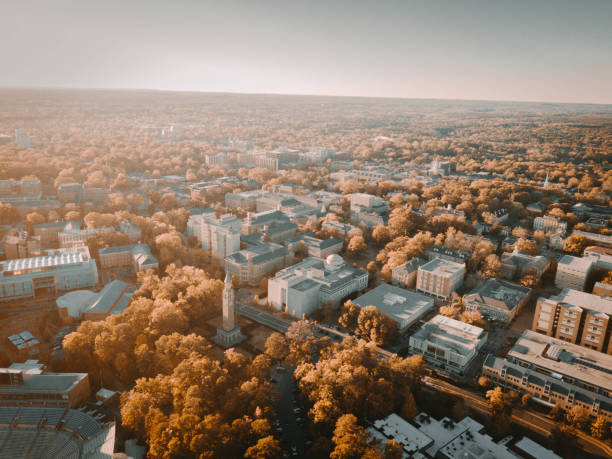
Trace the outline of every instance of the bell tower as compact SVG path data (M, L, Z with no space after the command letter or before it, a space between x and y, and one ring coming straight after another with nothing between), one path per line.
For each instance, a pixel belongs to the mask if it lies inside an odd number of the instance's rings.
M222 325L217 328L217 335L212 339L218 344L226 348L231 347L243 340L245 336L241 334L240 329L235 323L235 292L232 286L231 275L230 277L229 271L226 275L224 288L222 296Z

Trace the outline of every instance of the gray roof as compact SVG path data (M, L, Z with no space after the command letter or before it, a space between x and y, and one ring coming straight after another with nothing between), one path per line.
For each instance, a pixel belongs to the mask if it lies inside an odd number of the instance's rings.
M463 298L464 303L473 303L481 305L488 305L500 309L506 309L510 311L514 310L522 300L531 293L531 289L526 287L515 284L499 279L488 278L480 284Z

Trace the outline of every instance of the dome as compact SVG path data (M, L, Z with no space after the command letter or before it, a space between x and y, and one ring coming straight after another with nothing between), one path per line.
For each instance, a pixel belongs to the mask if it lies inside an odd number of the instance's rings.
M330 254L326 259L326 263L331 266L339 266L345 263L344 262L344 261L341 256L340 256L336 254Z

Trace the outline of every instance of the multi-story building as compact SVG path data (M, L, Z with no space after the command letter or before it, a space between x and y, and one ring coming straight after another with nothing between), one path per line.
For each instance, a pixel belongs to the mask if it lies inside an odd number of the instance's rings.
M559 288L567 288L579 290L583 290L589 276L592 271L595 264L595 260L589 257L582 258L569 255L564 255L558 262L557 270L555 280L555 285Z
M323 208L328 209L330 206L340 204L344 198L344 196L340 194L326 191L319 190L303 195L296 195L295 198L302 203L306 205L317 209L321 209Z
M82 404L90 395L89 377L87 373L57 373L47 372L42 364L35 360L29 360L24 363L14 363L7 368L0 368L0 406L41 406L73 408Z
M530 288L515 284L499 279L488 278L480 284L468 294L463 296L463 303L467 311L478 311L486 319L499 321L505 323L511 322L530 298L531 292Z
M127 236L129 241L133 243L137 242L141 239L142 235L142 230L137 226L133 224L127 220L122 220L119 224L119 231Z
M325 260L309 257L295 265L280 271L268 281L268 298L272 306L278 310L288 310L290 314L300 317L311 314L326 302L338 302L354 292L363 290L367 287L368 273L348 265L338 254L328 256Z
M225 196L225 203L226 207L237 209L242 209L248 211L254 211L256 208L257 199L267 193L261 190L254 190L252 191L247 191L239 193L227 193Z
M493 384L523 393L532 394L532 400L548 407L558 405L565 410L569 410L576 406L583 408L593 416L603 415L610 423L612 419L612 357L606 354L550 337L530 330L525 330L504 359L490 354L484 362L482 374L492 380Z
M224 166L227 162L227 155L224 153L219 153L217 154L210 154L205 156L205 161L207 166Z
M388 219L389 213L389 202L376 196L362 193L353 193L351 196L350 206L351 218L355 224L362 223L369 227L385 224Z
M65 231L61 231L58 235L60 247L77 247L87 245L88 238L96 236L101 231L107 231L114 232L114 227L101 227L103 228L85 229L70 229Z
M203 249L211 252L212 256L221 259L240 250L240 238L242 222L234 215L228 213L217 218L213 211L196 215L189 216L188 226L200 242Z
M57 222L51 222L34 225L33 230L35 236L39 236L43 247L56 246L59 244L59 233L61 232L77 230L81 228L80 222L74 221L67 222L63 221L59 221Z
M48 255L36 257L11 260L0 263L0 300L12 300L22 298L31 298L43 295L55 294L56 292L91 287L98 283L98 273L95 260L91 258L87 246L70 249L61 249L54 251L50 251Z
M382 282L382 284L353 300L353 302L361 307L374 306L380 311L390 317L396 322L399 332L402 333L423 318L423 317L434 309L434 301L432 298L388 284Z
M25 197L40 198L42 189L41 183L39 179L31 178L32 179L15 180L11 179L5 180L0 180L0 197L13 196L20 196Z
M533 230L541 230L545 232L557 233L559 232L563 234L567 231L567 222L563 221L556 217L549 215L541 217L535 217L533 224Z
M574 236L582 236L586 238L589 243L603 247L612 248L612 235L606 235L578 230L574 230L571 235Z
M458 263L438 258L436 258L418 267L416 286L416 290L443 299L447 298L462 285L465 272L465 265L462 263Z
M567 342L574 343L599 351L612 353L612 349L609 344L611 329L609 322L612 315L612 299L591 294L576 290L564 288L559 295L548 298L539 298L537 302L533 320L532 329L540 333L560 339Z
M288 216L280 210L270 210L265 212L255 213L248 213L247 217L242 224L241 230L243 235L248 235L256 233L267 233L268 239L273 242L279 242L294 237L297 229L297 225L291 222Z
M106 201L109 193L107 189L99 187L83 187L81 197L81 202L85 202L102 203Z
M340 240L335 238L330 238L323 240L314 236L314 233L306 233L290 239L282 244L286 245L293 253L301 247L305 247L309 256L320 258L325 258L330 255L339 253L342 249L344 243Z
M334 232L337 232L338 238L344 238L346 234L350 232L351 230L358 229L357 227L349 224L336 221L323 222L321 228Z
M80 202L83 189L81 183L71 182L60 184L57 189L57 196L58 200L64 204L67 203L73 203Z
M403 264L392 269L391 284L405 288L413 288L416 284L417 272L419 267L427 263L427 260L417 257L415 257Z
M241 283L255 286L259 284L263 277L288 265L293 262L293 253L284 246L275 243L263 242L237 252L225 257L225 271L231 275L239 278Z
M593 268L597 270L612 271L612 249L610 248L595 246L590 246L584 249L583 256L585 258L593 259L594 263Z
M501 259L502 268L505 279L511 279L523 276L529 271L533 272L536 277L540 278L545 271L550 267L550 259L540 255L534 256L519 252L516 248L510 253L507 252L502 254Z
M428 260L432 260L436 258L440 258L445 260L452 261L458 263L465 263L471 258L471 254L468 252L458 250L439 245L435 245L427 248L426 255Z
M103 269L124 268L129 267L135 272L145 271L149 269L156 270L159 266L158 261L152 254L147 244L132 244L123 246L107 247L99 250L98 254L101 268Z
M487 341L487 333L481 328L441 315L437 315L426 323L416 332L410 336L409 345L412 351L423 355L424 359L431 365L453 373L463 374L467 368Z
M40 256L42 255L41 242L40 236L31 236L25 231L20 231L18 235L8 235L4 238L3 243L4 252L6 259L26 258Z
M594 285L592 294L593 293L594 295L601 296L612 297L612 284L608 284L601 282L596 282Z

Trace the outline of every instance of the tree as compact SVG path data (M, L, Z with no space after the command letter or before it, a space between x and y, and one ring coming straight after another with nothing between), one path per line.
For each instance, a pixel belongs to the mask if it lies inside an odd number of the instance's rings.
M484 389L487 389L491 387L492 383L492 381L487 377L483 375L478 378L478 385Z
M527 407L529 404L532 398L532 395L528 393L525 393L521 398L521 404L523 407Z
M513 404L516 398L516 393L512 392L504 393L501 387L498 386L493 389L486 391L486 397L489 402L489 408L493 416L499 416L503 415L508 416L511 414Z
M363 457L367 454L373 454L372 447L368 444L369 435L365 429L359 425L355 416L351 414L347 414L340 417L336 423L332 440L335 446L334 450L330 454L330 459L358 459Z
M250 459L264 459L277 458L281 456L281 452L280 442L270 435L265 437L261 438L257 441L256 445L249 447L246 451L244 457Z
M344 304L341 310L341 313L338 320L341 326L350 331L355 331L357 327L358 323L358 319L361 309L358 305L349 300L344 303Z
M535 256L539 254L539 250L535 242L524 238L520 238L516 243L515 247L519 251L530 255Z
M600 415L591 423L590 430L591 436L598 439L604 439L608 435L610 430L608 426L608 421L604 416Z
M366 306L361 309L358 315L356 333L368 340L380 345L390 345L397 338L398 332L396 322L390 317L383 313L375 306Z
M465 323L478 326L484 326L485 322L480 312L476 310L477 311L466 311L462 312L459 316L459 320Z
M351 238L347 247L347 251L352 255L355 256L364 252L367 248L364 238L361 236L356 236Z
M501 262L499 258L496 254L489 254L484 260L482 268L482 272L484 276L489 277L498 278L502 276L503 272L503 268Z
M276 332L273 332L266 341L265 346L265 353L271 358L275 360L281 361L285 359L289 353L289 349L287 340L284 335Z
M589 418L589 412L585 409L579 406L573 406L566 414L566 420L569 425L577 429L582 430L587 426Z
M385 444L383 458L386 459L402 459L404 454L402 446L394 440L392 439Z
M563 250L567 253L572 254L578 256L582 256L583 251L589 245L588 239L584 236L578 235L570 236L565 240L565 244Z

